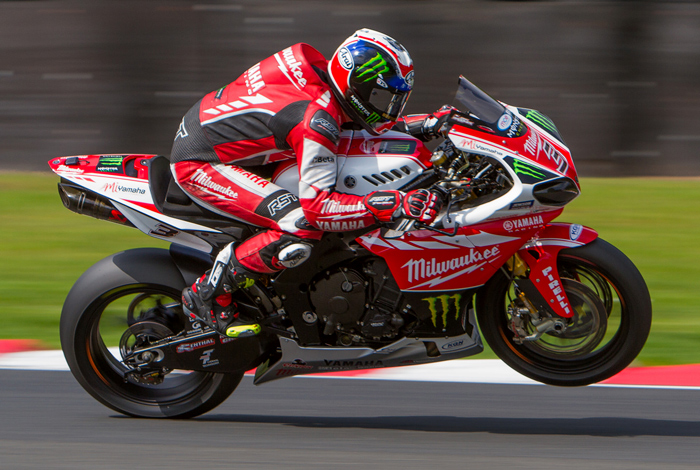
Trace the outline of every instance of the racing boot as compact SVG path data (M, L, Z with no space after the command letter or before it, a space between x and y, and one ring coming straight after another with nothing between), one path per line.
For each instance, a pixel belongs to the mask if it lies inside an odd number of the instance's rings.
M247 288L253 285L257 276L241 267L234 254L233 244L229 244L218 255L212 269L208 271L191 286L184 289L182 295L183 309L186 315L203 322L222 335L234 337L248 336L252 334L257 334L260 330L259 325L244 325L237 322L239 313L236 304L233 300L232 293L241 288ZM235 325L236 321L239 325Z

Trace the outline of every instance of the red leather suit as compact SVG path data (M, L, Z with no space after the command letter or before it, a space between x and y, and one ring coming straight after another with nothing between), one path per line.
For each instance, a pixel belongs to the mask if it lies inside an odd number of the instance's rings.
M207 95L185 115L175 138L171 158L172 170L180 187L201 205L218 213L270 229L252 237L237 247L235 255L244 267L256 272L273 272L282 268L275 258L277 251L292 239L318 240L333 220L349 221L358 228L376 223L374 217L367 211L360 196L335 192L337 169L336 156L341 124L348 121L325 78L327 61L320 52L305 44L296 44L275 54L250 68L232 83ZM299 198L245 168L275 163L296 157L299 170Z

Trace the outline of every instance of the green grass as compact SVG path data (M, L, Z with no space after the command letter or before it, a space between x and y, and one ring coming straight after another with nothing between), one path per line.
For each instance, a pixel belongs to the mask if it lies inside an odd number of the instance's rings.
M654 318L651 335L637 362L646 365L700 363L700 299L697 286L700 282L700 179L634 179L582 179L582 196L568 206L559 220L580 223L596 229L601 237L612 243L628 255L644 275L652 295ZM62 206L56 189L57 177L51 174L3 173L0 178L0 314L3 321L0 338L29 338L42 340L48 347L59 348L58 328L61 305L72 284L94 262L114 252L134 247L167 245L132 229L74 214ZM482 357L494 357L488 353Z

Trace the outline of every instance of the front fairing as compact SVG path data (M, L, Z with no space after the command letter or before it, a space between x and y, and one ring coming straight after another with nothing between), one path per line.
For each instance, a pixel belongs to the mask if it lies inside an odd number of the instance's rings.
M460 150L468 154L484 156L497 161L507 172L513 184L509 191L497 199L452 214L442 221L447 228L455 223L459 225L472 225L489 219L510 217L529 213L550 211L563 206L578 196L580 189L575 167L569 150L560 139L558 132L551 121L536 111L513 107L492 99L465 78L460 76L455 105L459 110L452 113L448 122L448 138Z
M452 127L449 135L453 143L462 134L472 135L476 142L483 141L490 147L481 153L491 156L500 156L496 149L501 151L503 155L510 155L514 158L553 172L560 176L569 177L578 184L577 173L569 150L564 143L556 127L551 120L541 113L532 109L518 108L496 101L470 82L465 77L460 77L454 105L462 112L453 114L449 122ZM471 151L476 150L478 154L479 148L467 148Z

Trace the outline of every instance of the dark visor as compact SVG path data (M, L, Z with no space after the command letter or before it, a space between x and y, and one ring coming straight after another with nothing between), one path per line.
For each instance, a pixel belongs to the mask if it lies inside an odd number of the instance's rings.
M392 121L396 121L400 114L408 98L409 93L397 92L394 93L388 90L376 88L370 93L369 104L373 107L375 111L383 117Z

